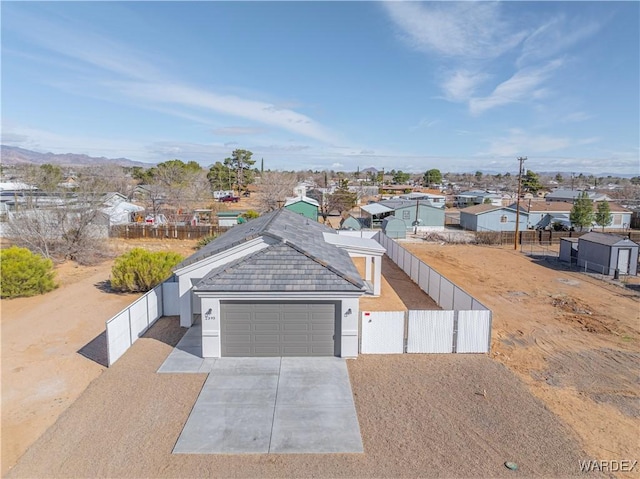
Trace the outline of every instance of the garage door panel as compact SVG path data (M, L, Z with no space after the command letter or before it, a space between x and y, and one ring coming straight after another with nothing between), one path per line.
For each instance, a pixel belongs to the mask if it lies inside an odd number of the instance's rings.
M293 322L291 323L283 323L282 326L282 331L286 332L293 331L308 331L312 330L312 325L311 325L307 323Z
M252 326L250 322L234 322L230 321L228 325L227 331L230 332L249 332L252 330Z
M257 332L272 331L279 331L282 329L280 324L271 322L272 323L257 323L253 325L253 330ZM251 327L251 324L249 324L249 327Z
M335 349L334 341L336 317L334 303L231 303L221 302L221 324L222 356L333 356Z

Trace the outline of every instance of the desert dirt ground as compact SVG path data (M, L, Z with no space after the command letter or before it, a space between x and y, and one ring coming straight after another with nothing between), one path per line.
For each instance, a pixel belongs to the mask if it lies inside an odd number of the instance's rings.
M518 375L535 395L570 427L584 449L591 457L604 460L640 459L640 295L636 292L581 273L565 271L553 260L530 257L506 247L403 243L405 247L478 299L493 311L491 356Z
M25 454L6 477L397 477L563 477L580 475L578 461L587 457L563 424L504 366L484 355L428 355L362 356L348 364L365 454L217 455L183 455L170 453L206 378L204 374L156 374L157 370L184 332L176 318L162 318L112 367L91 383L85 392ZM505 468L504 461L514 461L520 466L517 474Z
M105 370L104 337L105 321L135 300L140 295L128 294L115 294L108 291L107 283L113 262L107 261L95 266L79 266L71 262L57 265L56 272L59 288L45 295L1 301L0 329L1 399L1 475L5 473L34 441L75 401L91 382ZM135 241L116 240L109 243L116 255L137 246L141 246L152 250L171 250L186 255L193 253L195 241L175 241L171 243L156 241Z
M90 269L66 264L58 268L63 287L42 297L2 301L2 475L29 477L166 477L215 475L227 477L332 476L403 476L482 477L512 475L502 464L513 459L521 466L517 476L564 476L577 474L577 460L589 457L620 459L637 457L637 439L630 434L637 429L638 302L627 291L611 288L614 317L626 314L626 319L611 326L616 333L603 333L601 351L581 323L555 316L591 316L564 299L551 306L551 324L562 323L562 328L540 336L546 322L540 313L533 316L521 311L535 306L521 303L537 292L535 285L521 277L542 278L547 273L555 275L545 283L553 296L565 294L554 283L575 294L583 290L574 286L592 281L548 269L512 252L493 248L416 245L429 264L444 272L494 310L492 357L438 355L364 356L348 363L366 452L365 456L175 456L170 453L206 376L158 375L154 373L184 332L174 318L162 319L109 370L77 353L104 330L104 321L134 299L105 292L111 261ZM361 309L437 308L387 257L383 262L383 298L363 298ZM118 241L113 246L119 253L138 245L153 250L174 250L188 256L193 251L194 241ZM573 348L574 339L556 352L560 335L584 337L585 350ZM598 281L586 298L578 296L580 306L588 299L603 300ZM593 368L601 369L598 386L591 383ZM542 348L546 353L521 353L520 349ZM57 391L48 382L53 378L64 383ZM605 454L593 447L605 443ZM56 293L58 308L50 307ZM618 306L616 294L627 303ZM14 468L16 460L35 441ZM509 370L516 372L526 387Z
M2 310L0 326L1 337L2 405L1 425L2 429L1 475L5 474L32 443L46 431L57 419L106 368L104 322L134 301L139 296L110 293L107 285L113 261L107 261L96 266L86 267L69 262L56 266L56 274L61 287L43 296L5 300L0 303ZM390 261L385 258L383 265L383 295L378 298L367 297L362 300L362 307L371 310L396 310L419 305L426 310L437 306ZM110 247L116 255L136 247L157 251L175 251L186 257L195 251L196 240L110 240ZM356 265L364 272L364 262L356 258Z

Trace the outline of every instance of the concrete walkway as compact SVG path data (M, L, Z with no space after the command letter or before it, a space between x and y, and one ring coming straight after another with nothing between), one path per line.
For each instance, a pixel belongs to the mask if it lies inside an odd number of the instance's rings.
M345 359L328 357L242 358L201 359L195 361L192 353L180 348L179 342L176 355L167 359L158 372L168 372L182 364L184 370L171 372L210 372L201 392L174 449L174 453L216 454L263 453L363 453L363 447Z

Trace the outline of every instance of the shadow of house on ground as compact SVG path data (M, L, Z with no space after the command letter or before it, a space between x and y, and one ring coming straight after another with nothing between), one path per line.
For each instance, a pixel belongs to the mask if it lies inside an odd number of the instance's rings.
M419 310L441 310L442 308L415 283L411 279L408 275L401 270L392 260L385 255L382 261L382 274L392 288L408 309Z

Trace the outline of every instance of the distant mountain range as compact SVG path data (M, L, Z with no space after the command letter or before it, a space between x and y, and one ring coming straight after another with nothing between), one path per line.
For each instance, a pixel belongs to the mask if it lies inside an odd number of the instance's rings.
M115 164L129 167L138 166L147 168L154 165L124 158L118 158L114 159L103 157L93 157L82 154L67 153L63 154L45 153L41 153L13 146L0 145L0 157L2 165L33 164L41 165L46 163L62 166L95 166L101 164Z

